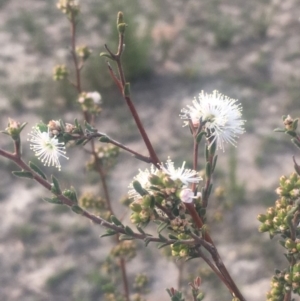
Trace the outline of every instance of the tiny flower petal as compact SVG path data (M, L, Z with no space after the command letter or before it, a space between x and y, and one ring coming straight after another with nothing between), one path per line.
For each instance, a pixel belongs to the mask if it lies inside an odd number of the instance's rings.
M31 142L30 147L41 162L46 166L53 166L61 170L61 165L59 161L59 157L63 157L67 159L69 158L64 155L66 154L65 149L64 143L59 141L56 137L50 137L49 132L41 132L38 127L33 127L33 131L28 135L32 137L27 140Z
M185 188L181 190L180 194L180 198L182 202L187 203L193 203L193 200L201 196L201 194L199 191L196 196L195 196L193 191L189 188Z
M187 105L187 108L182 109L180 116L184 120L184 125L188 125L190 120L196 129L199 125L200 119L202 120L210 147L215 141L217 144L217 148L224 150L224 143L230 143L235 146L237 137L245 132L244 127L245 120L241 119L242 108L240 104L236 104L237 100L232 99L222 94L215 90L212 94L206 94L202 91L199 95L199 98L193 100L193 105Z
M95 104L101 104L101 99L102 99L100 94L96 91L92 92L88 92L86 96L88 96L86 97L92 99Z
M185 163L184 161L181 168L179 168L175 169L174 164L170 159L169 157L166 163L166 168L162 163L162 169L165 173L169 175L171 179L175 181L175 180L179 179L183 184L188 185L188 183L199 183L199 181L203 179L198 175L197 171L189 169L184 169L186 161Z

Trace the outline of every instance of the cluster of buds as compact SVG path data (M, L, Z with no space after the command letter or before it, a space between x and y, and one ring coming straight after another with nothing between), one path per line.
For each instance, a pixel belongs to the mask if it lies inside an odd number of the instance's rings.
M56 81L58 81L66 79L69 73L65 65L56 65L53 69L53 79Z
M290 272L276 270L276 274L272 277L271 283L271 287L270 291L267 292L267 301L279 301L283 300L284 296L288 293L292 291L294 293L300 295L300 263L297 263L290 268Z
M52 120L50 121L49 121L47 126L50 137L64 136L65 139L75 131L75 126L69 123L65 123L61 120Z
M288 254L300 254L300 240L298 239L297 238L294 242L292 239L288 238L289 239L286 239L284 246L288 251Z
M119 296L114 293L107 293L105 294L104 295L105 301L126 301L125 298L126 297L123 297Z
M298 204L296 204L298 197L299 199L300 183L300 177L296 173L292 173L290 177L288 178L283 175L280 179L280 187L276 188L276 192L280 197L275 203L275 207L268 207L266 214L260 214L257 219L262 223L259 228L259 232L269 232L271 237L276 234L280 234L290 236L289 224L295 214Z
M286 291L285 288L286 282L284 277L284 273L277 271L276 275L272 277L271 283L271 287L270 291L268 291L266 295L267 299L267 301L279 301L283 300Z
M122 241L111 250L111 254L113 257L117 257L126 258L126 260L129 260L135 257L136 255L136 246L134 242L132 241L126 240L128 241Z
M287 115L282 116L284 128L277 128L273 131L279 132L283 132L287 134L291 137L291 141L299 148L300 148L300 140L298 135L296 132L296 131L298 127L298 118L293 118L289 115Z
M83 61L87 60L91 54L92 52L92 50L85 45L81 46L77 46L76 49L76 53L82 60Z
M80 8L78 2L74 0L59 0L57 4L57 8L67 15L69 19L71 19L75 17L79 14L80 10Z
M21 124L18 122L10 118L8 118L8 125L6 129L2 133L6 134L12 137L12 139L16 141L20 139L20 134L23 129L26 125L26 123Z
M171 245L171 255L175 257L186 258L191 255L192 251L191 247L188 246L188 245L180 243L181 242L177 242ZM190 239L190 236L187 234L180 234L176 237L180 240L183 240Z
M146 301L146 299L142 296L140 295L142 294L137 294L139 293L135 294L131 297L131 300L134 301Z
M167 218L168 213L178 216L183 216L185 212L185 207L180 198L180 194L182 186L182 182L178 180L173 180L163 172L159 171L155 174L151 173L142 175L148 178L140 180L148 183L144 188L138 180L135 181L131 184L133 188L128 194L135 200L130 205L130 207L133 212L130 218L132 223L137 224L146 224L151 220ZM182 224L177 227L183 226L183 222Z
M176 219L171 220L171 226L172 230L178 233L182 232L186 232L191 223L188 219L179 217L174 218Z
M149 280L147 276L148 275L142 274L138 274L135 278L133 286L137 291L141 292L145 292L146 288L146 287L148 284Z
M95 212L101 216L103 218L107 220L110 216L110 212L108 209L107 204L104 199L100 198L102 197L97 197L91 193L89 193L87 192L80 197L79 202L79 206L86 209L91 210Z
M118 147L111 144L106 145L98 147L96 150L97 158L94 157L96 156L91 156L91 158L87 163L87 169L90 170L98 170L98 164L99 164L107 170L108 170L114 166L119 155L119 149Z
M192 294L194 298L194 300L201 301L204 299L205 295L200 289L201 283L202 282L200 277L199 276L195 278L193 282L189 283L189 287L190 286L192 290Z
M96 91L92 92L82 92L79 96L78 101L81 106L83 111L88 111L93 114L99 114L101 111L101 106L100 108L101 102L101 95Z

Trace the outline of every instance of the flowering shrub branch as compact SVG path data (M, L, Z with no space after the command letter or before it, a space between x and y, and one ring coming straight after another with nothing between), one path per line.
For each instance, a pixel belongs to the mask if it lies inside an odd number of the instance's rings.
M122 280L123 292L119 293L115 288L113 298L122 301L142 301L148 279L144 274L138 275L132 288L128 280L126 262L136 256L136 248L132 240L142 240L145 244L156 243L158 249L169 248L172 257L185 260L202 259L228 289L233 301L242 301L246 300L225 266L209 231L207 212L213 185L213 176L217 165L218 151L224 151L228 143L236 146L239 136L245 132L241 106L238 102L216 91L208 94L203 91L180 114L184 126L189 126L193 147L192 153L193 169L186 168L186 161L179 167L168 157L165 163L159 159L138 114L131 97L130 85L126 80L121 59L124 51L126 25L122 11L117 14L117 26L119 37L116 54L105 44L106 51L99 55L110 59L116 66L116 70L107 62L108 72L123 96L142 139L148 151L148 156L139 153L99 131L95 125L95 119L101 111L101 96L97 91L87 92L83 90L81 71L92 52L87 46L76 46L76 30L81 9L75 0L60 0L56 6L67 16L70 23L71 39L71 54L75 72L75 81L68 80L76 90L83 118L82 125L76 118L72 124L59 120L52 120L45 124L41 122L35 126L29 136L28 141L37 158L46 166L53 166L61 170L61 159L69 159L66 154L66 148L70 145L84 146L84 150L92 156L86 168L97 172L104 198L86 193L79 197L73 187L62 190L60 180L53 176L49 178L39 166L32 162L26 163L21 151L21 135L26 123L21 124L10 118L4 133L12 138L14 145L12 153L0 148L0 155L16 164L21 169L13 172L15 176L34 180L52 194L43 199L49 203L68 206L76 213L105 228L106 232L102 237L110 236L114 237L114 246L111 250L110 254L119 267ZM271 289L267 294L267 301L291 301L293 294L300 294L300 167L293 157L295 172L289 177L282 176L277 190L278 198L273 207L268 208L265 214L259 214L258 219L261 223L259 232L268 232L271 238L278 234L281 238L280 244L286 249L287 268L276 271L271 281ZM108 173L114 165L119 153L120 148L141 161L151 165L144 170L139 170L128 187L128 196L126 204L130 211L130 222L135 226L136 230L115 215L107 183ZM295 145L300 149L300 136L297 132L298 120L285 115L283 119L284 128L275 130L288 134ZM200 301L204 299L204 294L200 288L202 278L196 277L189 285L193 301ZM54 80L69 79L70 73L65 65L59 65L54 68ZM204 174L202 179L199 172L199 144L205 142ZM167 291L172 301L184 301L183 292L171 287ZM148 226L155 226L157 234L153 235ZM131 289L136 289L138 296L131 297Z

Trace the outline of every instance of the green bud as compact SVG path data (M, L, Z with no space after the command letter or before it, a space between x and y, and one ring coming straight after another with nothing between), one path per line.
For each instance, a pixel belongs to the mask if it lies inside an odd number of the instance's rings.
M130 221L134 224L140 224L142 221L139 215L140 214L135 212L133 213L132 213L130 217Z
M2 133L10 135L14 141L19 141L20 139L20 134L22 130L23 130L27 123L20 124L20 123L10 118L8 118L8 127Z
M152 174L149 176L149 181L152 185L156 185L157 186L162 184L161 178L159 176Z
M123 18L123 12L119 11L117 17L117 25L122 24L120 23L124 23Z
M292 275L288 273L287 272L284 276L284 278L287 283L291 283L292 281Z
M79 57L84 61L88 59L92 52L92 50L88 48L88 47L84 45L85 46L77 46L76 48L76 52Z
M130 83L126 83L124 87L124 96L126 97L130 97Z
M285 243L285 248L289 249L290 250L296 247L296 243L291 239L287 239Z
M259 214L257 217L258 221L263 222L261 223L265 222L267 218L265 214Z
M258 230L260 231L258 232L264 233L262 232L266 232L270 230L270 226L265 224L262 224L260 225Z
M150 210L143 209L139 214L140 220L143 222L148 222L150 220L151 212Z
M142 208L141 204L140 204L135 201L133 202L132 202L129 206L132 211L139 213L142 209Z
M117 25L118 32L121 34L124 34L126 29L127 25L126 23L121 23Z
M67 69L65 65L58 65L53 68L53 79L56 81L62 80L67 78L68 74L69 74Z
M101 52L100 55L100 57L106 57L110 59L113 59L109 53L105 52Z
M152 196L150 195L145 195L144 197L143 195L142 202L142 208L145 209L149 208L151 207L153 202L152 200Z

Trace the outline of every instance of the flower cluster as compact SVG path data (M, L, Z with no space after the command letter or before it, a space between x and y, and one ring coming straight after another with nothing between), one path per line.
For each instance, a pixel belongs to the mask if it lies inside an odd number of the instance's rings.
M131 241L121 241L119 244L114 247L111 251L111 255L115 257L119 257L126 258L128 261L136 256L136 247L135 242Z
M69 73L65 65L58 65L53 68L53 79L56 81L58 81L66 79Z
M80 12L80 8L78 2L74 0L59 0L57 4L57 8L63 12L65 14L71 19L73 15L75 18L79 13Z
M291 291L296 294L300 294L300 263L296 263L291 269L288 273L288 271L281 271L277 270L271 281L271 287L270 291L267 292L267 301L272 301L283 300L285 294Z
M69 158L64 154L66 154L65 149L65 143L61 141L55 136L52 135L49 128L44 125L36 125L33 129L31 133L29 133L30 138L27 140L32 143L30 145L30 149L34 151L35 154L42 163L46 166L53 166L61 170L60 157Z
M188 169L184 169L185 161L180 168L175 168L173 163L169 158L166 163L161 165L161 169L158 169L153 166L151 168L144 171L140 170L138 175L134 179L134 180L129 186L129 196L133 201L130 205L131 210L133 211L130 218L134 224L146 224L151 220L165 220L172 219L171 228L176 232L184 232L190 223L189 217L185 216L186 210L185 206L181 199L181 192L184 190L189 189L184 185L200 183L201 178L196 171ZM189 196L193 198L195 196Z
M275 207L268 207L266 214L260 214L257 219L262 223L259 228L259 232L268 232L272 236L276 235L274 234L290 235L289 222L295 213L291 211L295 206L295 202L299 196L300 186L300 178L295 172L288 178L283 175L280 179L280 186L276 189L276 193L281 197L275 201Z
M190 125L195 128L204 127L199 130L204 130L210 147L215 141L217 144L217 148L224 150L225 143L231 143L232 145L236 145L236 140L244 131L244 126L245 120L241 120L242 113L241 115L242 109L240 104L236 104L237 100L232 99L222 94L215 90L212 94L207 94L202 91L199 95L198 99L194 99L193 105L187 105L187 107L181 110L182 114L180 116L184 121L184 125Z
M88 111L91 113L97 114L101 112L101 108L100 107L102 98L99 92L95 91L93 92L82 92L79 96L78 101L81 106L83 111Z

